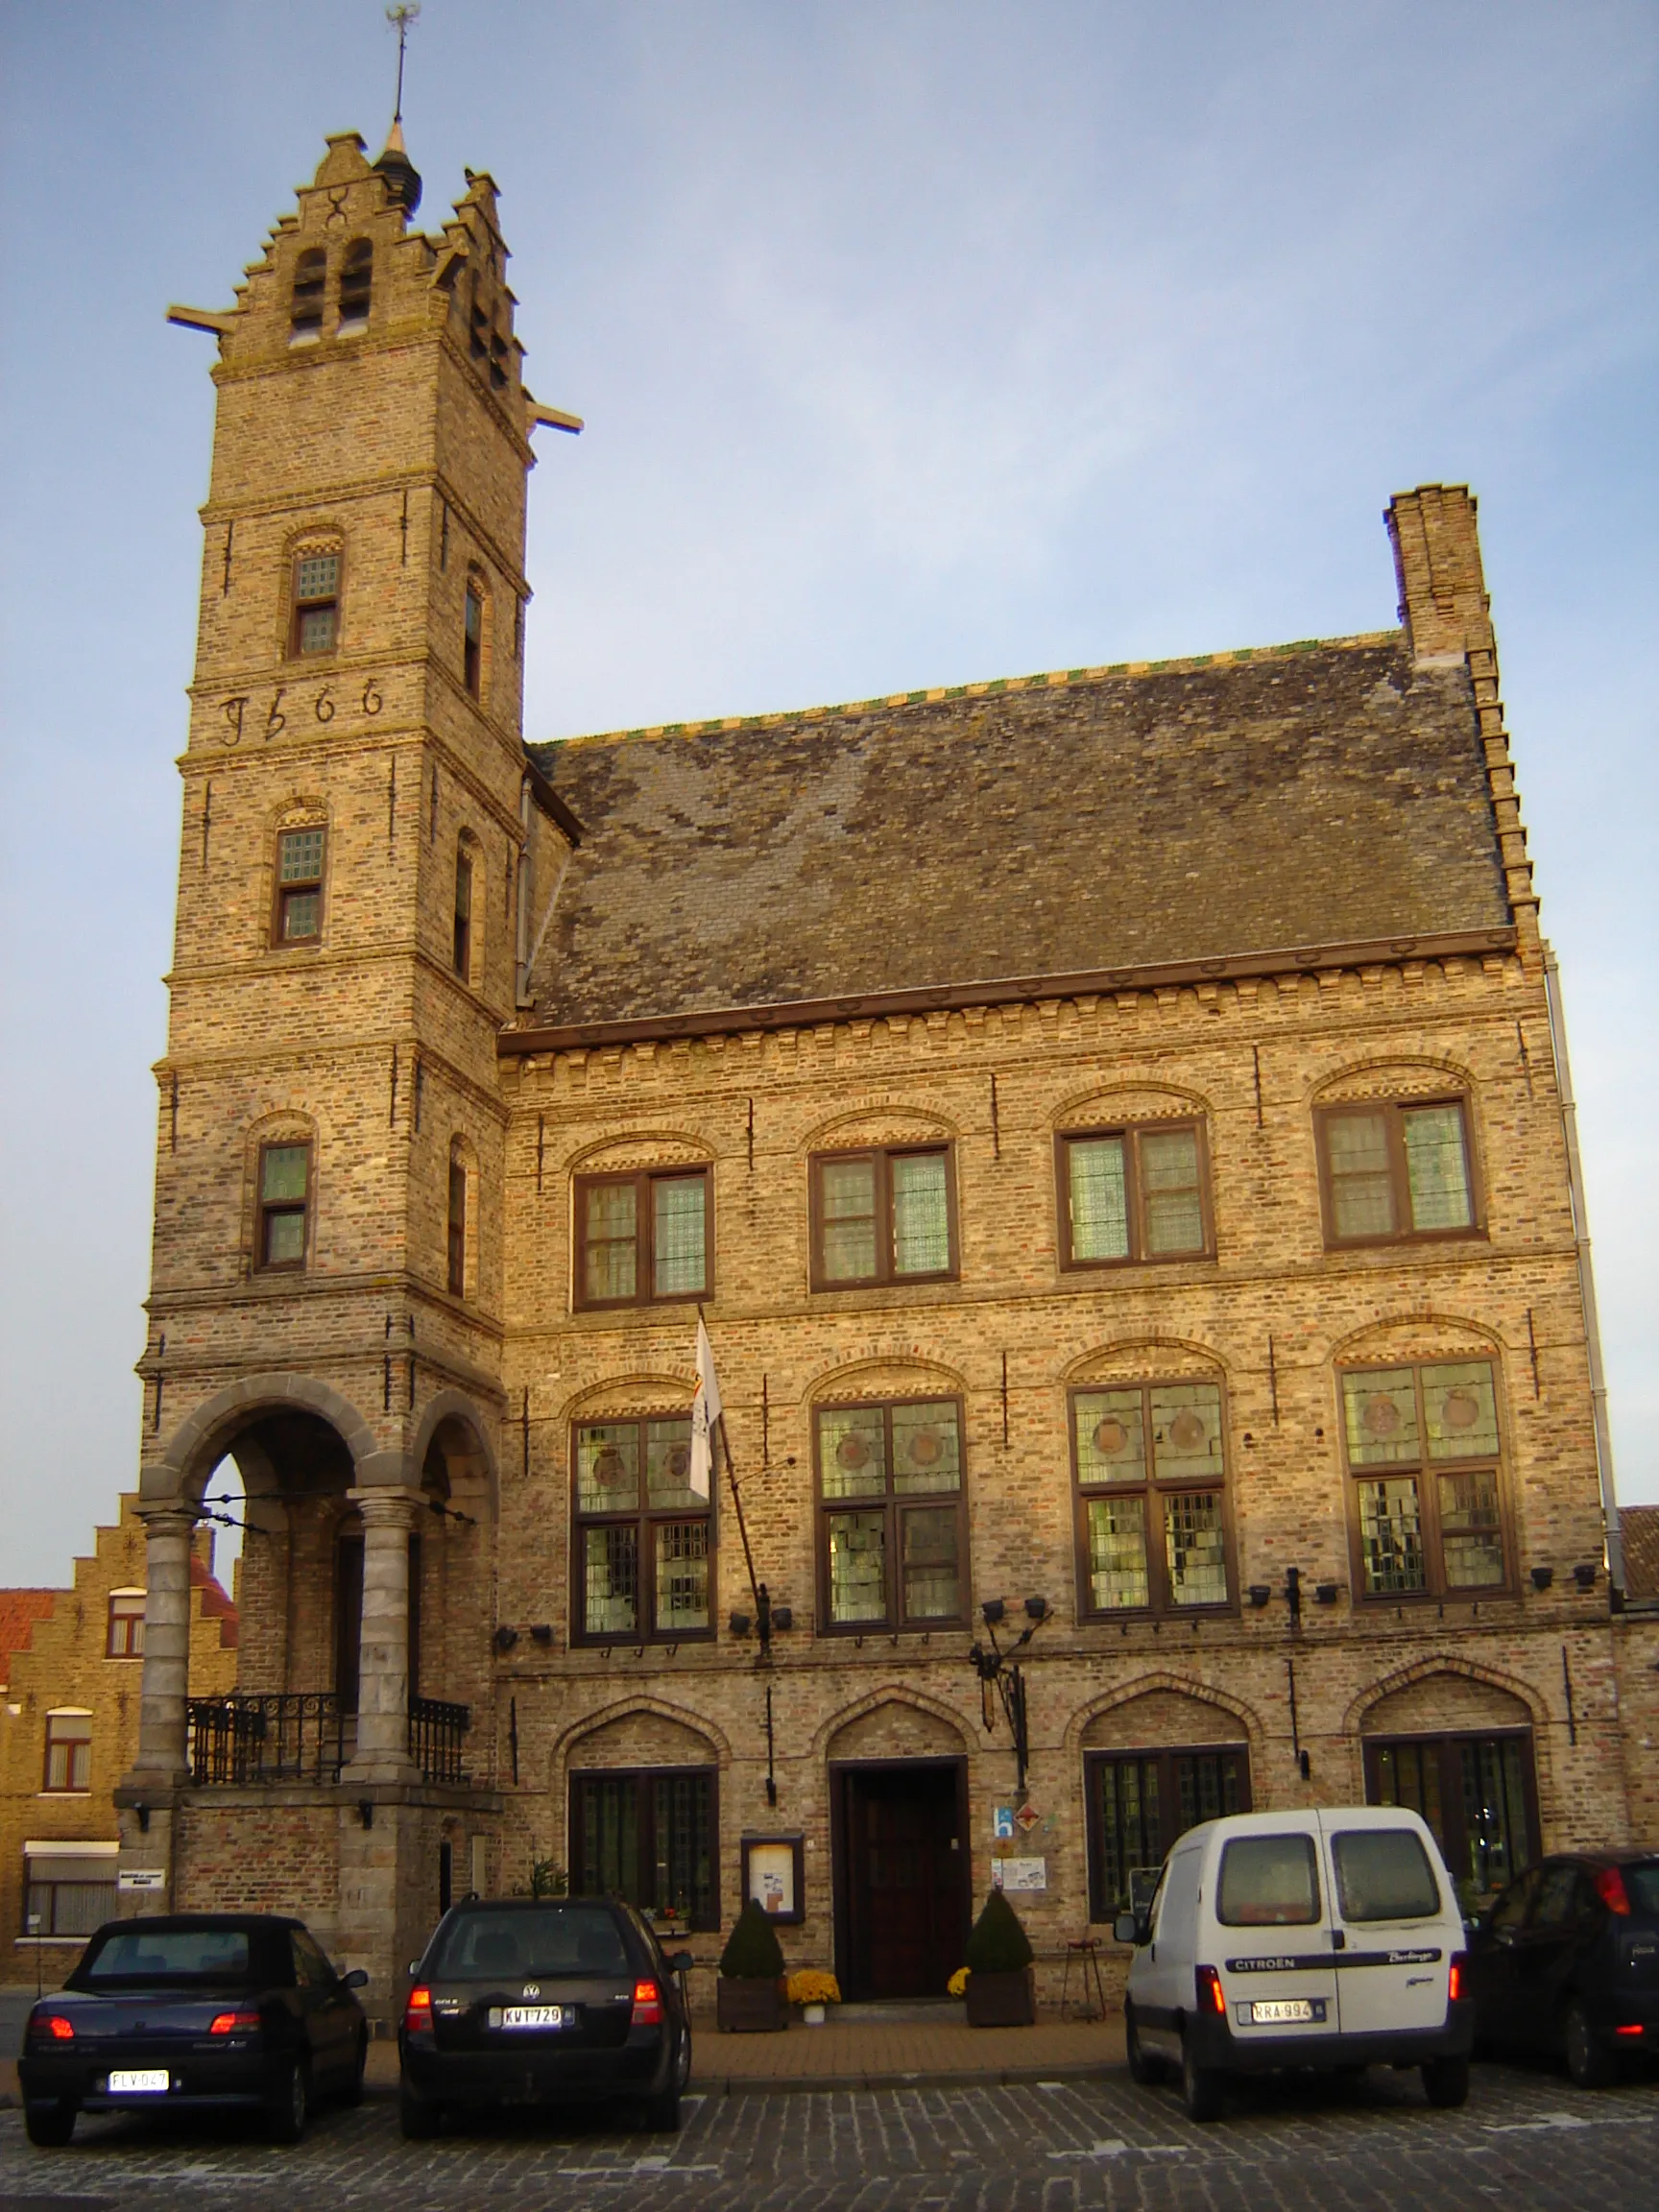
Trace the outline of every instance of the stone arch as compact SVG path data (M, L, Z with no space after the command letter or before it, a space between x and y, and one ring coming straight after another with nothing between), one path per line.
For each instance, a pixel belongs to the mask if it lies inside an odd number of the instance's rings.
M356 1485L396 1484L406 1479L402 1452L382 1447L365 1416L343 1394L315 1376L276 1372L248 1376L223 1389L184 1418L170 1438L161 1457L143 1469L140 1493L145 1504L198 1504L206 1478L231 1446L237 1433L261 1413L311 1412L335 1430L349 1456Z
M428 1460L436 1449L445 1458L445 1497L453 1495L458 1483L458 1462L476 1460L474 1475L477 1492L486 1501L492 1522L497 1517L499 1499L499 1466L486 1421L470 1399L459 1390L447 1389L439 1392L424 1406L409 1462L423 1483Z
M1485 1725L1530 1725L1534 1732L1535 1756L1541 1767L1550 1717L1548 1707L1534 1687L1519 1677L1481 1663L1450 1653L1431 1655L1410 1663L1356 1694L1343 1715L1342 1734L1358 1739L1378 1731L1367 1728L1367 1718L1384 1703L1437 1676L1455 1676L1508 1698L1521 1709L1505 1721L1486 1720ZM1408 1732L1424 1732L1420 1725Z
M1172 1335L1151 1334L1092 1348L1074 1356L1060 1369L1057 1380L1068 1386L1114 1379L1120 1374L1127 1381L1168 1374L1228 1377L1231 1362L1212 1345Z
M1427 1307L1408 1311L1372 1317L1328 1346L1327 1358L1334 1366L1360 1364L1374 1358L1400 1359L1455 1358L1472 1343L1502 1360L1508 1350L1503 1338L1493 1326L1460 1313L1437 1312Z
M681 1166L691 1166L712 1165L715 1153L708 1141L681 1129L634 1130L625 1135L613 1134L588 1141L561 1160L560 1170L563 1174L622 1172L630 1169Z
M949 1732L949 1742L942 1746L937 1740L926 1748L909 1756L966 1756L972 1746L968 1726L962 1716L943 1700L902 1685L887 1684L840 1708L820 1724L812 1739L809 1757L813 1766L821 1766L830 1755L830 1743L850 1729L887 1707L904 1708L934 1724L935 1732Z
M717 1724L706 1717L649 1694L637 1692L571 1719L555 1737L550 1753L550 1767L557 1782L581 1764L581 1743L604 1730L618 1729L635 1719L652 1719L707 1744L713 1753L711 1762L723 1770L730 1768L733 1756L729 1740Z
M1211 1119L1214 1110L1211 1100L1203 1094L1155 1073L1108 1083L1095 1082L1067 1094L1049 1111L1049 1128L1057 1131L1083 1121L1111 1122L1200 1118Z
M1166 1670L1156 1670L1141 1674L1079 1707L1067 1724L1065 1743L1067 1758L1074 1763L1089 1746L1088 1740L1110 1716L1148 1699L1166 1698L1209 1709L1233 1725L1224 1732L1184 1739L1188 1742L1244 1741L1253 1765L1262 1758L1267 1739L1259 1716L1239 1698L1203 1679ZM1147 1717L1162 1725L1173 1724L1178 1717L1170 1707ZM1164 1737L1156 1741L1174 1742L1175 1738Z
M1310 1107L1377 1098L1419 1095L1453 1088L1474 1096L1479 1085L1467 1066L1447 1056L1414 1053L1377 1054L1347 1064L1312 1080L1306 1094Z
M908 1097L878 1094L839 1107L801 1135L796 1147L798 1157L804 1161L810 1153L883 1143L923 1144L955 1142L961 1134L959 1124L932 1107L919 1107Z
M697 1382L693 1371L643 1372L611 1377L584 1387L565 1401L557 1417L565 1427L586 1419L629 1418L647 1412L662 1413L688 1407Z
M916 1345L867 1345L860 1356L822 1371L810 1381L802 1398L805 1407L849 1399L878 1399L892 1395L967 1395L968 1385L965 1376Z

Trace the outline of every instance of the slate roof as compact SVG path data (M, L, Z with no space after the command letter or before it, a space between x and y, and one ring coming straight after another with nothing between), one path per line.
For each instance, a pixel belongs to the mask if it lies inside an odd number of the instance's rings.
M561 1031L669 1017L689 1029L708 1011L853 998L1466 933L1501 937L1511 925L1467 666L1413 663L1403 632L1182 661L1078 671L790 714L572 739L529 750L583 827L530 976L535 1028Z
M1623 1506L1620 1511L1620 1527L1623 1550L1627 1595L1637 1598L1659 1599L1659 1506Z

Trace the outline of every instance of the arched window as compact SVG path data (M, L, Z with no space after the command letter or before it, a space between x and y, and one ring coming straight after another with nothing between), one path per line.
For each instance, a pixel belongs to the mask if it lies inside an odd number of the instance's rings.
M338 334L342 336L357 335L367 327L372 304L373 250L370 240L358 239L350 244L346 251L340 282Z
M474 856L469 841L464 839L458 844L454 888L452 954L454 974L465 982L471 982L473 950L473 893Z
M476 699L481 696L482 658L484 632L484 589L476 577L469 577L466 588L464 618L464 679L467 690Z
M294 558L289 652L292 659L334 652L339 640L342 557L339 549L314 546L301 549Z
M315 343L321 340L326 277L326 255L322 248L314 248L301 252L295 265L292 298L290 344L296 346Z
M457 1142L451 1145L448 1174L447 1232L447 1288L453 1296L464 1297L467 1289L468 1170L461 1145Z

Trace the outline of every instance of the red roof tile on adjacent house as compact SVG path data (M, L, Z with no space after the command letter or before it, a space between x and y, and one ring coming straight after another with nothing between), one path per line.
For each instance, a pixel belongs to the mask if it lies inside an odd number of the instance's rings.
M202 1610L204 1618L219 1620L221 1648L237 1648L239 1638L239 1619L236 1605L200 1558L192 1555L190 1564L192 1587L202 1592Z
M0 1589L0 1680L10 1679L10 1654L29 1649L33 1625L51 1612L57 1596L63 1594L56 1589Z

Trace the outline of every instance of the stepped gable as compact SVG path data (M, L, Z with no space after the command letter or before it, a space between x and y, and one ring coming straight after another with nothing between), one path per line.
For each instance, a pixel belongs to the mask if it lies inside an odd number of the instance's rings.
M1364 637L971 685L839 708L579 738L530 749L582 827L530 977L536 1028L557 1033L721 1010L822 1001L1331 949L1483 932L1497 939L1512 926L1467 662L1415 662L1403 631Z

